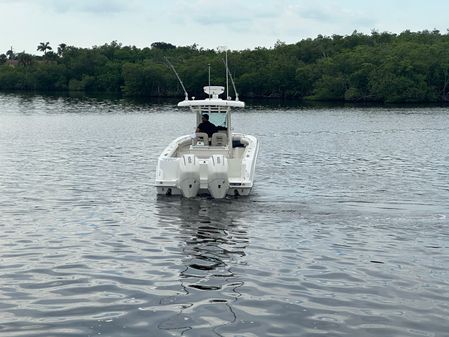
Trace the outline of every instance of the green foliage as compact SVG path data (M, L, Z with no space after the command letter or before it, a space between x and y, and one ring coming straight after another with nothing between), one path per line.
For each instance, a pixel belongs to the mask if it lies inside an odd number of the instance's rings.
M241 98L258 97L303 98L317 100L398 102L424 102L449 101L449 35L435 30L418 32L405 31L400 34L372 31L370 35L362 34L355 31L350 35L318 36L314 39L304 39L295 44L289 44L279 41L271 48L256 48L252 50L230 51L228 57L231 71ZM24 53L15 54L11 49L0 55L0 90L62 90L117 93L129 96L182 97L183 92L176 78L165 62L165 56L174 64L191 96L204 97L202 87L208 84L208 64L211 68L211 84L225 85L224 53L200 48L196 45L179 47L165 42L155 42L148 47L142 49L113 42L90 48L79 48L62 43L57 47L57 52L53 52L48 42L39 43L38 50L43 52L43 56L35 56Z
M56 90L67 90L67 79L66 79L63 66L57 64L42 62L32 69L33 89L38 90L45 90L49 91Z
M52 47L51 47L49 42L42 42L38 45L37 50L37 51L41 51L45 54L44 55L48 52L46 51L51 51L52 49Z
M12 47L10 50L6 51L6 55L9 60L13 60L16 57L12 49Z
M345 94L348 89L346 81L344 77L340 74L332 76L333 75L324 74L317 82L317 88L314 94L309 98L316 100L324 100L337 101L345 99Z
M81 79L79 80L75 79L71 79L69 80L68 89L71 91L89 91L90 88L91 90L95 82L95 78L93 76L87 75L83 75Z
M29 70L23 67L16 69L6 64L1 66L0 67L0 90L32 90L34 89L32 80L30 76Z
M33 60L33 56L24 52L17 54L17 56L18 64L22 66L29 66L32 64Z
M67 47L68 46L64 43L62 43L58 46L57 51L57 55L61 57L63 56L65 51Z
M161 42L155 42L151 44L152 49L153 48L156 48L164 50L172 49L176 49L176 46L173 45L169 43Z

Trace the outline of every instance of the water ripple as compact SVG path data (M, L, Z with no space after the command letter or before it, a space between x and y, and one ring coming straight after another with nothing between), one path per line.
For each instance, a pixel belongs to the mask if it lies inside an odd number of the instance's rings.
M260 108L235 114L234 128L257 135L261 143L256 185L250 198L214 200L205 197L193 199L156 197L152 185L157 156L173 137L193 131L192 116L167 105L139 104L118 100L10 95L0 94L0 264L0 336L247 336L447 336L447 318L449 314L449 229L447 224L449 192L449 125L446 109L305 109L271 110Z

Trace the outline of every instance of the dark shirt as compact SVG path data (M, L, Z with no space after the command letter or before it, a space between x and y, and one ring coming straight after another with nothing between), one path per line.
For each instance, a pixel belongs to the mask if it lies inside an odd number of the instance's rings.
M207 133L209 138L211 138L213 134L213 133L217 132L217 127L212 123L208 121L207 121L200 123L198 126L199 131L202 132Z

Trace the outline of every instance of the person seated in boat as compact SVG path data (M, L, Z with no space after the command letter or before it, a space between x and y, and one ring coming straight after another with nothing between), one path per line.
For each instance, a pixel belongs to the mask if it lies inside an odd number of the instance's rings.
M207 133L209 138L212 138L213 133L217 132L217 128L214 124L209 121L209 115L207 114L203 114L202 117L202 121L198 126L196 130L196 132L200 132Z

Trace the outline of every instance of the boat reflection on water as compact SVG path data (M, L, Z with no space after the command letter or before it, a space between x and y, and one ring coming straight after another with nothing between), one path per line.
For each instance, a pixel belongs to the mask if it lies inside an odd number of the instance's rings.
M179 275L179 281L184 293L178 296L173 296L164 299L161 305L171 305L178 309L175 315L159 324L159 328L163 330L177 331L181 333L194 329L196 335L203 335L219 334L217 330L230 325L238 319L234 309L233 304L241 295L238 289L244 285L239 273L245 266L245 249L249 242L246 225L242 220L242 209L244 205L228 200L198 199L172 198L160 196L158 200L159 215L164 225L171 220L172 225L179 224L179 233L176 237L179 241L179 248L183 255Z

